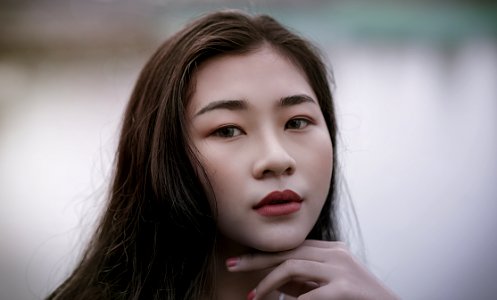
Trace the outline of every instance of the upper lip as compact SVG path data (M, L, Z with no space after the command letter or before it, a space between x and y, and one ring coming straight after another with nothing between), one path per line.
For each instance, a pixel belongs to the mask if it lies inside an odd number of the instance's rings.
M257 209L263 206L268 205L284 202L302 202L302 198L295 192L287 189L288 190L280 191L274 191L270 193L267 195L252 208Z

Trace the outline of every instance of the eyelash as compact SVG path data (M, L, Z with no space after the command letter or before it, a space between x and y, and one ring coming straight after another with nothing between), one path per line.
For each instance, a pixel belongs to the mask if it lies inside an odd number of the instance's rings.
M245 133L242 129L235 125L226 125L214 130L210 135L222 138L230 138L238 136ZM295 117L297 118L293 118L286 122L285 127L285 131L286 129L293 130L301 130L305 128L311 124L312 123L309 119L301 117ZM299 122L300 124L304 123L303 125L294 127L290 127L289 124L292 122ZM233 132L235 131L240 131L237 133ZM229 132L225 132L228 131L229 129Z
M213 131L213 132L211 135L218 137L225 138L231 138L239 135L244 133L244 131L240 128L234 125L225 125ZM230 130L238 130L240 133L236 135L225 134L227 133L225 131L223 134L223 131Z
M296 117L289 120L285 125L285 129L289 129L300 130L305 128L312 123L311 122L309 119L300 117ZM288 128L288 125L292 122L297 122L295 121L302 122L305 124L301 127L295 128Z

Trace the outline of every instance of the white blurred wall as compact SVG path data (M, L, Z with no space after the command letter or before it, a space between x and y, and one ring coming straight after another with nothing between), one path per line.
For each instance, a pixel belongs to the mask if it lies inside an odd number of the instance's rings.
M494 283L497 276L497 236L494 232L497 226L497 46L483 41L473 41L458 48L449 59L441 49L413 46L393 48L375 47L344 49L333 56L338 87L336 92L342 129L344 168L363 233L371 268L405 299L495 299L497 287Z
M474 38L446 47L431 43L404 42L398 43L353 40L341 43L324 43L336 78L335 96L340 129L339 155L361 226L370 268L404 299L493 299L497 293L494 282L497 277L497 235L493 232L497 225L497 44L494 39ZM139 70L151 51L138 54L94 56L78 59L37 58L28 60L0 57L0 299L41 299L65 277L74 265L101 207L110 173L121 114Z

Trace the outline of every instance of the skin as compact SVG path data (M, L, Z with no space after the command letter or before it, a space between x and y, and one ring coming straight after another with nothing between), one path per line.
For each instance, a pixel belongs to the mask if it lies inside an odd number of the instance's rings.
M342 243L305 240L317 219L327 196L332 173L332 143L316 97L303 72L289 60L270 47L265 45L253 52L241 55L226 55L213 58L200 66L195 75L192 97L187 108L189 134L200 161L205 170L213 192L210 196L211 207L217 214L217 224L219 232L216 299L242 299L246 297L261 299L276 299L282 290L288 298L311 299L389 299L390 294L361 266L353 259ZM270 192L290 189L298 194L303 200L298 211L282 216L262 216L253 207Z

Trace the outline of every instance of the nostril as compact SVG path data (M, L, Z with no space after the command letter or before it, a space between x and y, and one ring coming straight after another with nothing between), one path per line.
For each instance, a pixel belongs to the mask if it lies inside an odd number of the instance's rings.
M273 175L274 176L286 175L290 175L293 174L294 170L295 169L291 166L286 167L288 168L276 168L266 169L262 172L262 176L265 177Z
M289 175L293 174L294 172L294 165L292 165L288 167L284 172L284 174Z
M265 177L272 177L277 176L290 175L295 172L296 162L295 160L288 152L284 151L283 147L279 146L278 148L273 147L272 149L267 149L270 150L259 154L254 161L253 170L253 176L256 178L261 179Z

